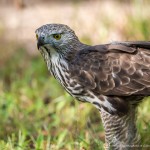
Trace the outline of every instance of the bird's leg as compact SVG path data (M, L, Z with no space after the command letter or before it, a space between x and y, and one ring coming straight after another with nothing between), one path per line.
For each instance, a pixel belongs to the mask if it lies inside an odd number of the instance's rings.
M136 122L136 112L135 108L132 108L128 113L122 116L109 114L109 113L104 110L101 110L101 116L105 131L105 149L108 150L136 150L140 149L140 139L138 133L137 135Z

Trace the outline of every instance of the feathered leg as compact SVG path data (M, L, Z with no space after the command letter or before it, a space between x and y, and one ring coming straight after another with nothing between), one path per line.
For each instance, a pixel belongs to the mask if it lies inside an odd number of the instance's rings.
M136 109L133 105L133 108L130 109L128 113L122 116L109 114L109 113L102 109L101 112L101 116L105 131L105 143L106 141L105 148L107 150L137 150L141 149L140 146L140 139L138 133L137 135L136 122Z

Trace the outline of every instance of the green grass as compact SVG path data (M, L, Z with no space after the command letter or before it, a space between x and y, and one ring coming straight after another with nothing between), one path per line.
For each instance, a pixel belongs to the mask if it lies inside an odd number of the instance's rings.
M90 105L85 103L81 103L76 101L64 91L53 77L50 77L45 64L41 56L39 57L31 57L27 55L23 49L19 49L7 62L1 69L0 79L0 115L2 119L0 119L0 149L9 150L26 150L30 149L43 150L49 150L50 148L55 150L60 149L64 150L81 149L102 149L103 145L104 137L104 133L98 111L97 111ZM101 137L102 142L97 140Z

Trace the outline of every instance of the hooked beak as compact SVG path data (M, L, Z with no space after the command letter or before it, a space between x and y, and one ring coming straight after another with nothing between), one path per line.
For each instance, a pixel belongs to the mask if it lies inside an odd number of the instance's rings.
M40 49L40 47L44 45L45 44L44 41L43 37L39 37L37 43L37 48Z

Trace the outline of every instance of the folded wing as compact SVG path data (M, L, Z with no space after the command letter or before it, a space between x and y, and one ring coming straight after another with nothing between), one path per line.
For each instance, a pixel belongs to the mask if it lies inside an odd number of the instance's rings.
M74 59L71 63L70 67L72 77L78 81L78 83L82 85L86 89L92 91L96 95L104 95L110 98L109 103L111 101L113 96L114 100L119 98L131 96L135 96L144 97L150 95L150 42L113 42L113 43L102 45L90 46L82 50L77 53ZM122 103L121 100L118 101ZM123 106L124 108L124 103Z

